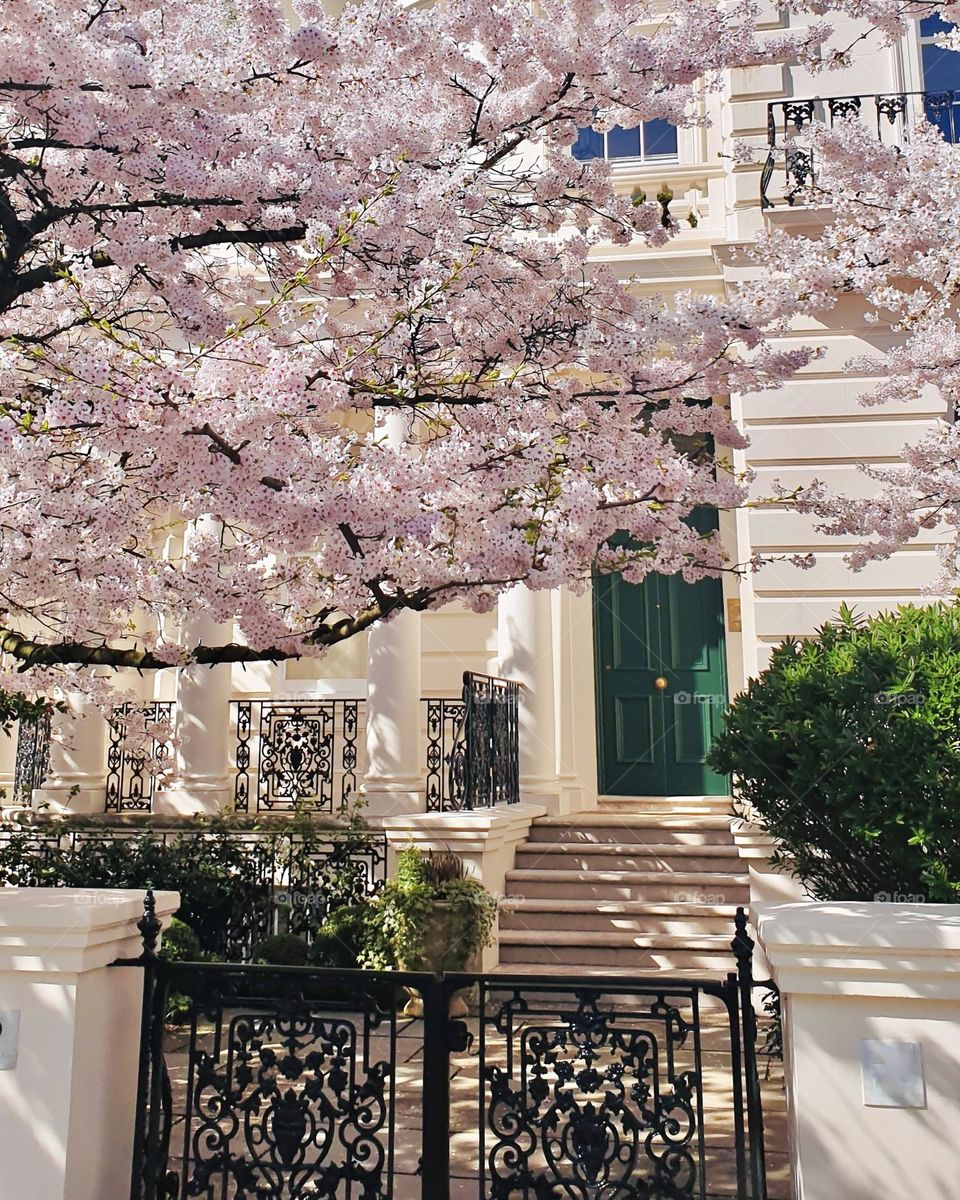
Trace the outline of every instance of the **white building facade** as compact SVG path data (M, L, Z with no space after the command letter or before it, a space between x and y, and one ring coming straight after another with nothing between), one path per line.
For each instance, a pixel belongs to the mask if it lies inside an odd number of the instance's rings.
M158 814L284 811L299 804L333 814L363 796L368 818L457 806L449 759L462 711L459 706L464 671L519 682L519 780L521 797L559 815L590 810L602 796L651 797L725 795L728 785L702 762L725 704L767 661L771 648L788 635L809 635L845 602L867 615L924 597L935 572L935 545L921 541L855 574L843 562L850 545L817 532L811 520L773 504L716 515L730 564L746 564L757 555L774 560L757 573L733 573L694 585L659 577L637 588L608 577L551 593L516 588L501 599L495 613L476 615L456 606L421 615L411 612L333 649L320 661L161 673L139 684L144 702L173 719L179 738L175 764L161 784L124 755L118 731L90 712L54 750L36 800L58 811L152 811ZM895 141L912 115L925 111L956 141L958 113L950 86L960 87L960 58L931 45L929 19L893 48L864 43L848 69L816 76L788 64L731 71L721 92L704 97L708 125L676 131L655 121L642 130L582 135L576 154L606 154L622 190L666 197L680 233L665 248L611 247L599 253L642 290L667 294L684 287L720 294L744 269L736 253L766 222L810 230L825 214L787 202L790 187L803 182L803 162L786 164L780 147L786 130L845 110L836 105L856 97L860 118L877 126L878 135ZM942 411L935 396L894 408L863 408L857 399L872 380L844 373L846 360L887 346L890 336L866 325L852 296L819 321L798 325L789 339L822 347L824 355L774 393L729 396L731 411L751 441L734 455L733 468L754 471L756 499L818 479L847 494L865 494L872 486L858 466L888 463ZM13 800L15 739L0 753L0 780ZM738 165L729 152L738 138L758 145L757 163ZM196 632L207 641L231 636L199 616ZM29 746L21 746L20 801L29 785ZM805 571L787 561L790 554L815 552L817 565ZM777 143L764 170L764 152L772 135Z

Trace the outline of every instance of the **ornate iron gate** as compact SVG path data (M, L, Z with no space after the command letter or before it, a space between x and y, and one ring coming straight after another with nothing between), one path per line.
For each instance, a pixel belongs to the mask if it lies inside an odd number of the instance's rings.
M767 1200L753 996L752 969L752 946L741 909L733 946L737 970L719 979L532 977L464 974L445 976L165 962L155 957L156 921L145 915L145 987L141 1082L131 1200L252 1200L263 1196L276 1200L450 1200L451 1196L495 1200ZM457 992L470 995L472 1017L451 1019L450 1000ZM396 1011L409 988L421 997L413 1016ZM181 1024L174 1030L165 1021L172 1008Z

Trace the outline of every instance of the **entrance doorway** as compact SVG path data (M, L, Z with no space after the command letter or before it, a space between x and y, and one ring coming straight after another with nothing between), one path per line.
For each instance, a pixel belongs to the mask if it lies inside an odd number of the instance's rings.
M599 780L600 794L637 796L720 795L728 793L728 780L708 767L705 760L714 736L718 733L727 698L721 581L713 578L687 584L680 576L651 576L640 585L629 584L616 574L595 576L593 585L597 686Z

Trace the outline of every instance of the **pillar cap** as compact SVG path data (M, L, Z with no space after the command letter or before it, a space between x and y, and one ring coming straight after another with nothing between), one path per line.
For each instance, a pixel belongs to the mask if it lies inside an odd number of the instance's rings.
M546 809L541 805L523 803L481 809L450 812L413 813L382 818L381 824L391 844L400 848L409 841L421 848L449 849L465 851L478 848L489 842L525 838L530 825L536 818L545 815Z
M915 903L805 901L783 904L751 906L752 922L778 984L783 992L828 995L879 996L949 1000L960 999L960 905Z
M141 935L136 923L143 917L144 891L139 889L0 888L0 971L37 972L47 974L77 974L96 969L119 959L136 959L142 951ZM179 906L179 893L161 890L155 894L157 916L165 927Z

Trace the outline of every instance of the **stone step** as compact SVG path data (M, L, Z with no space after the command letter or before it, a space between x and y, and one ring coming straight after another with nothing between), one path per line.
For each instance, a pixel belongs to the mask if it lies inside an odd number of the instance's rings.
M718 952L729 957L731 937L715 934L691 934L681 935L659 934L649 936L630 931L615 931L603 932L595 931L590 934L589 945L619 948L658 949L685 949L708 952ZM509 930L506 936L512 944L568 945L573 941L579 945L583 940L578 933L564 928L544 931L526 930Z
M707 933L726 936L732 940L735 914L735 905L659 904L641 901L621 901L550 899L523 899L510 897L501 904L500 929L572 929L580 931L605 930L635 931L639 933L681 935Z
M568 842L559 843L528 841L518 846L515 866L520 869L534 868L541 865L549 869L565 869L581 871L607 870L611 869L641 871L657 869L666 872L698 871L737 874L741 869L741 861L732 845L695 846L655 843L600 843L586 846Z
M734 968L734 960L728 943L721 938L692 940L680 938L668 939L676 944L667 946L638 944L634 935L625 935L592 933L579 938L575 931L510 930L500 933L500 962L502 967L520 963L552 965L558 973L578 972L582 966L606 967L611 973L656 971L666 973L696 971L718 978Z
M719 876L712 872L614 871L593 871L587 874L539 867L531 869L516 869L507 873L505 891L507 895L529 898L550 898L647 901L697 905L745 905L749 903L749 876L745 874Z
M531 841L558 842L579 844L626 843L641 843L695 845L715 844L733 846L733 837L730 831L730 818L714 814L700 815L609 813L591 811L572 818L568 816L538 818L531 827L529 837Z
M679 814L732 815L733 807L730 796L655 797L600 796L598 800L598 811L621 812Z

